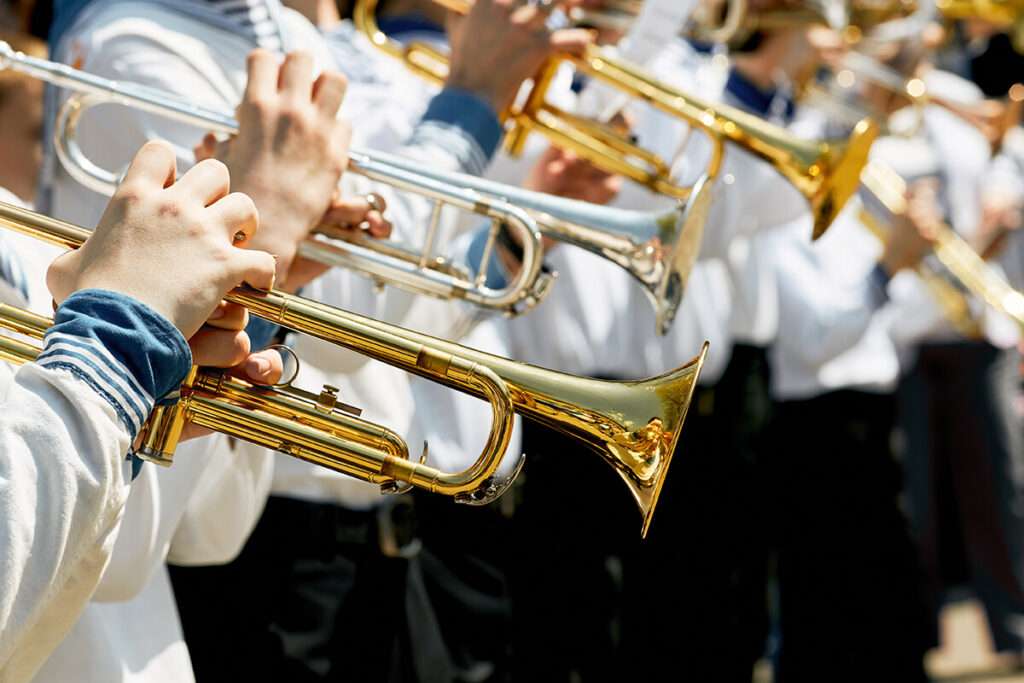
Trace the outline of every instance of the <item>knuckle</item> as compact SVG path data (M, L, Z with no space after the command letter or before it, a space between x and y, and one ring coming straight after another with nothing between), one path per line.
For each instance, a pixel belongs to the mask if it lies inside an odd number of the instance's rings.
M124 181L118 188L115 194L114 199L130 205L138 204L142 200L148 195L148 191L143 184L135 181Z

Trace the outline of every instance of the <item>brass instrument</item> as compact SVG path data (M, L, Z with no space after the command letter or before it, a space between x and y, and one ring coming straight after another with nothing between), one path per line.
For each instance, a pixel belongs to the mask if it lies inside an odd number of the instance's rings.
M206 369L194 369L181 389L181 401L154 411L144 429L140 454L162 465L170 463L184 424L189 421L383 486L386 491L401 491L412 485L468 503L484 504L498 496L508 484L493 478L508 445L513 411L580 440L612 466L627 485L643 516L642 534L647 533L708 347L706 343L697 357L676 370L646 380L614 382L589 379L519 363L293 295L242 287L227 295L228 300L246 307L252 314L296 332L311 335L424 378L491 402L494 421L485 449L478 460L463 472L445 473L425 464L425 457L411 462L405 442L391 431L351 416L328 386L317 396L286 387L258 387ZM0 226L70 249L81 245L90 233L83 228L0 202ZM39 339L51 321L11 307L0 307L0 326ZM0 355L15 362L29 361L38 350L17 340L0 340Z
M395 156L349 150L349 170L369 178L434 200L434 207L421 250L416 251L395 242L355 238L343 243L313 239L301 244L300 254L329 265L348 268L382 283L390 283L413 292L445 299L457 299L513 315L525 312L545 297L553 278L542 271L542 250L535 220L500 197L511 193L503 189L484 196L462 186L460 174L436 174L427 179L421 166ZM703 224L694 208L704 206L703 193L667 212L651 212L614 210L534 192L517 191L517 196L529 199L535 213L543 212L548 235L612 260L640 282L656 310L659 331L665 332L675 316ZM64 168L77 181L95 192L111 195L121 176L93 163L77 143L77 127L83 114L96 104L117 103L226 135L234 135L238 125L232 116L193 105L168 94L132 84L117 83L61 64L16 53L0 40L0 69L10 68L78 93L68 98L58 114L54 134L54 148ZM445 204L483 215L493 222L480 269L474 277L463 266L432 255L442 210ZM522 246L521 271L505 288L495 289L486 286L487 268L500 221Z
M728 105L707 103L658 80L641 68L610 56L599 48L590 46L582 57L563 55L550 61L535 78L524 104L506 113L506 143L510 154L520 153L530 132L540 132L561 147L567 148L606 171L619 174L668 196L686 199L693 189L672 183L669 165L653 154L629 142L612 130L563 111L545 101L547 90L561 61L568 60L582 73L683 120L708 134L716 146L706 174L712 178L720 166L725 141L735 144L769 163L809 200L814 217L814 238L821 236L858 185L858 177L878 128L868 119L857 124L848 141L802 141L780 127ZM354 7L354 21L371 42L389 55L404 61L412 71L436 83L443 83L447 75L447 57L429 45L414 43L403 46L393 41L379 29L375 16L378 0L359 0ZM469 8L468 0L434 0L450 10L465 13Z
M940 225L935 235L933 250L936 259L964 290L973 293L989 306L1012 319L1024 329L1024 294L1016 290L995 270L961 237L949 225ZM978 326L960 289L953 286L925 262L918 267L919 273L934 295L947 318L966 336L978 336ZM901 216L907 212L906 183L901 176L880 161L870 161L862 175L863 185L893 216ZM872 214L862 210L861 219L874 233L884 232Z
M864 33L885 22L906 17L917 9L917 0L795 0L791 2L781 2L770 8L751 10L748 0L704 0L697 3L683 32L685 37L709 44L740 45L753 34L759 31L773 31L811 25L824 25L839 31L849 44L857 43ZM591 9L571 8L568 17L578 24L625 33L640 14L643 3L639 0L606 0L601 8Z
M891 67L867 55L850 51L842 59L832 78L830 87L823 87L813 84L806 86L803 93L803 100L828 112L838 120L850 122L866 115L866 110L859 105L851 103L851 99L860 100L864 98L847 96L858 86L867 83L881 88L913 108L914 120L911 126L885 132L904 137L911 137L919 132L924 121L924 109L930 105L938 106L958 116L982 132L994 150L998 150L1007 132L1020 123L1024 101L1024 84L1018 83L1012 86L1003 100L986 99L968 103L954 100L929 93L925 81L918 77L906 77ZM870 112L876 118L885 120L887 112Z
M1019 52L1024 53L1024 2L1020 0L936 0L936 8L943 17L949 20L968 20L975 19L985 22L1008 32L1015 49Z

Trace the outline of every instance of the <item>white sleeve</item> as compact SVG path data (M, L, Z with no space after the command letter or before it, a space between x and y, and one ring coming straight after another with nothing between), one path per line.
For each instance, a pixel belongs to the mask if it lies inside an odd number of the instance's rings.
M0 681L26 681L64 637L92 595L109 556L128 489L129 467L125 460L132 436L111 405L69 370L44 368L30 363L14 373L6 366L2 367L4 391L0 413L0 665Z
M102 602L128 601L138 595L169 558L183 564L214 564L229 561L241 548L261 513L272 475L271 452L246 444L235 452L228 437L216 434L182 443L176 451L173 465L166 469L148 465L134 482L111 559L93 599Z
M262 514L272 481L274 457L287 457L247 443L220 437L229 447L209 453L210 463L197 483L188 505L176 527L167 559L174 564L183 565L223 564L232 561L240 552Z

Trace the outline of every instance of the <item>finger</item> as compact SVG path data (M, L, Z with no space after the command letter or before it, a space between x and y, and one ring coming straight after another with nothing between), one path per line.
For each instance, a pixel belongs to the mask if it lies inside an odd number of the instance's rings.
M223 223L227 230L229 238L236 247L244 247L257 232L259 224L259 218L257 209L252 199L248 195L237 193L232 193L221 199L208 208L214 212L214 217Z
M228 302L222 301L206 321L206 325L212 327L224 330L240 331L245 329L248 323L249 317L247 309L241 305Z
M269 349L250 354L231 374L239 375L257 384L272 385L279 382L283 374L283 361L280 353L273 349Z
M331 119L335 118L344 98L347 87L347 79L341 73L333 71L327 71L320 74L313 86L313 101L323 116Z
M278 80L278 91L282 93L289 93L299 101L307 100L311 97L313 81L313 60L311 54L297 50L287 55L280 69Z
M226 165L218 160L214 159L205 159L194 166L186 172L178 182L179 186L186 192L202 201L204 206L208 207L226 196L230 190L230 175Z
M591 31L584 29L562 29L552 33L550 37L549 44L553 52L566 52L578 56L582 56L588 46L593 43L594 37Z
M195 160L196 162L215 157L217 149L217 139L213 133L207 133L200 142L193 149Z
M189 345L192 351L193 361L198 366L228 368L243 362L250 352L250 341L248 335L243 331L218 329L210 326L204 326L189 339Z
M367 215L364 222L364 228L369 235L378 239L386 239L390 237L392 233L393 227L392 223L379 213L375 211L371 211Z
M249 53L247 60L247 68L248 78L243 100L248 101L262 100L273 95L277 91L278 61L274 54L264 49L256 49Z
M356 226L364 221L371 212L381 215L386 208L386 204L381 196L374 194L361 197L346 197L335 202L326 212L323 220L324 224L346 228Z
M275 257L265 252L254 250L236 249L233 258L233 266L232 279L235 284L246 283L255 288L263 290L269 290L273 288L277 263Z
M120 187L139 187L148 188L153 187L166 188L173 184L176 177L176 161L175 154L169 143L161 140L153 140L144 144L137 153L131 163L122 182Z

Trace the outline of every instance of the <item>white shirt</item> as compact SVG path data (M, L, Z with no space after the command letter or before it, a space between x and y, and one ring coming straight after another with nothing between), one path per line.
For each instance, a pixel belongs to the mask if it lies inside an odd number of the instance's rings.
M931 173L940 172L943 181L942 196L948 213L950 226L968 240L976 235L981 214L981 197L992 161L988 144L978 130L951 112L941 107L930 106L925 109L923 130L917 142L927 146L934 158ZM924 341L947 342L963 339L961 335L947 319L924 282L910 271L895 276L890 288L893 304L899 312L893 319L892 333L906 368L912 363L917 345ZM1020 337L1016 325L992 309L971 298L973 311L979 313L982 330L989 342L1001 347L1013 346ZM960 101L970 101L982 96L976 86L953 74L934 70L928 73L927 84L931 93ZM922 171L922 164L913 160L923 155L907 155L905 143L900 152L887 154L882 159L910 179ZM893 145L880 143L872 154L882 154ZM900 166L909 163L909 173ZM997 269L999 263L989 263Z
M776 273L780 332L770 351L772 394L778 401L806 399L840 389L854 389L873 392L891 392L899 376L899 361L894 343L888 332L890 311L884 306L884 299L870 275L882 250L881 243L858 222L859 200L853 199L836 220L836 224L816 243L807 240L810 219L795 222L772 235L769 247L773 250Z

